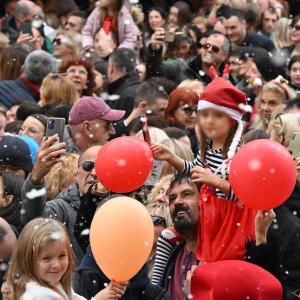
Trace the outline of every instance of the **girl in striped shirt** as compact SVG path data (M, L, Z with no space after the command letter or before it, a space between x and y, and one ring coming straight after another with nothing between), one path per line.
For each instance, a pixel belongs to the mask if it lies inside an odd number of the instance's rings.
M202 183L201 193L199 201L200 211L200 220L198 236L197 259L204 262L226 259L242 259L244 248L245 236L250 236L254 230L254 223L255 212L244 207L236 198L231 188L229 180L229 165L230 161L240 146L243 129L242 116L247 106L246 95L240 91L223 78L218 77L209 84L201 95L198 105L198 114L197 118L200 132L201 149L194 162L185 161L178 157L164 146L151 144L151 148L155 159L164 160L176 168L178 172L191 173L192 181ZM212 208L214 212L214 218L209 220ZM213 249L216 245L223 250ZM229 235L223 233L229 230ZM232 220L237 223L231 225ZM229 227L224 229L223 225ZM225 215L222 211L226 211Z

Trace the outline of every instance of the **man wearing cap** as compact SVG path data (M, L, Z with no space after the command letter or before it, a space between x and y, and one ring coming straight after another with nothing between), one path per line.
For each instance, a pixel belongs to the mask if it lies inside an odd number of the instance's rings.
M67 152L83 152L91 146L94 145L104 145L111 136L115 134L115 131L113 127L112 122L122 119L125 114L125 111L111 109L105 102L103 99L95 97L81 97L73 106L69 115L69 126L66 126L64 139L67 145Z

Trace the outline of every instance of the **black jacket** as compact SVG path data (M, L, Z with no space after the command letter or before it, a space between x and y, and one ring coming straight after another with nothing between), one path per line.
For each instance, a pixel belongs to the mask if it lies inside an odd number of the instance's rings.
M96 263L91 251L91 247L87 247L87 252L82 261L80 265L75 271L73 278L73 287L76 293L80 294L87 299L90 299L94 296L104 288L105 284L109 283L110 281L103 273ZM119 299L126 300L171 300L171 298L167 291L151 283L148 277L148 269L145 265L139 272L138 274L131 279L129 284L124 295Z
M124 118L128 117L132 111L134 107L134 101L137 89L140 84L139 75L135 72L127 74L120 78L108 84L108 91L109 95L118 95L119 99L112 101L108 101L109 106L113 109L124 110L126 111Z
M19 32L17 29L14 16L10 16L5 18L4 18L1 25L1 32L2 32L8 35L11 44L12 44L16 42L19 36Z
M246 38L242 44L241 47L245 46L258 47L263 48L269 52L274 52L276 49L272 41L266 37L257 33L249 33L248 31Z
M256 247L254 242L247 245L248 250L246 256L247 260L262 267L274 275L282 284L284 291L283 300L299 299L294 297L292 293L300 289L300 261L299 257L300 253L300 219L288 210L287 206L283 205L274 210L276 214L276 218L270 228L267 235L267 243Z
M162 56L162 48L157 51L153 51L150 44L149 46L149 50L147 54L146 73L146 78L157 77L165 77L173 81L178 84L187 79L195 80L199 80L207 84L211 82L211 78L206 74L202 71L202 63L201 58L199 55L195 57L191 57L186 60L181 58L170 61L163 61ZM222 73L225 65L225 61L220 67L219 71Z
M84 253L86 253L87 246L89 245L89 234L88 230L89 230L95 213L99 204L103 198L93 195L91 191L93 187L92 185L86 194L80 197L80 205L78 211L76 222L74 228L74 235L79 245Z
M6 108L8 108L14 103L19 100L24 100L37 103L39 100L37 96L34 92L31 87L30 87L23 81L19 79L15 79L17 80L8 80L0 81L0 105Z

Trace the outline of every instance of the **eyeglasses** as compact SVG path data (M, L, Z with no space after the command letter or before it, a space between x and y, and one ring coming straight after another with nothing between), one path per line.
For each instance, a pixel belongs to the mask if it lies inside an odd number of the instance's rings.
M81 69L78 70L77 68L69 67L71 68L68 68L66 72L70 74L76 74L78 71L79 75L87 76L88 74L89 73L85 70Z
M153 215L151 215L152 220L154 225L156 226L163 225L166 229L167 225L166 227L166 222L165 218L159 216Z
M113 130L113 124L111 122L107 122L103 127L107 132Z
M296 25L292 26L289 26L289 27L291 30L294 29L297 31L300 30L300 25Z
M209 43L207 43L203 45L203 48L207 50L211 47L211 48L214 53L218 53L220 50L220 48L216 46Z
M191 116L193 113L193 112L197 113L197 107L193 108L190 106L186 104L180 107L183 111L184 111L187 116Z
M86 161L82 163L82 169L87 172L91 172L94 168L95 162L91 161Z
M61 38L55 38L55 40L54 38L52 42L54 46L54 44L61 45L62 43L62 42Z

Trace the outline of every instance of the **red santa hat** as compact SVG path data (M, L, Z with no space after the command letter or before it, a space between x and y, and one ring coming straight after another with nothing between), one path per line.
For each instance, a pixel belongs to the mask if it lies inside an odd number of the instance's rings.
M247 104L246 97L245 93L243 93L222 77L217 77L207 86L201 95L200 99L198 103L198 111L210 108L212 108L225 113L229 115L233 119L238 121L241 120L242 116L246 111Z
M207 86L201 95L198 104L198 111L206 109L214 109L226 113L230 117L238 122L238 127L237 129L231 145L227 154L229 160L235 155L237 147L240 141L243 131L242 115L248 110L249 106L246 100L246 94L242 92L222 77L217 77Z
M279 281L271 274L259 266L244 261L232 260L228 260L226 261L221 261L200 265L195 270L192 275L191 284L191 294L195 300L201 299L210 300L244 300L248 299L255 300L282 300L282 287Z

